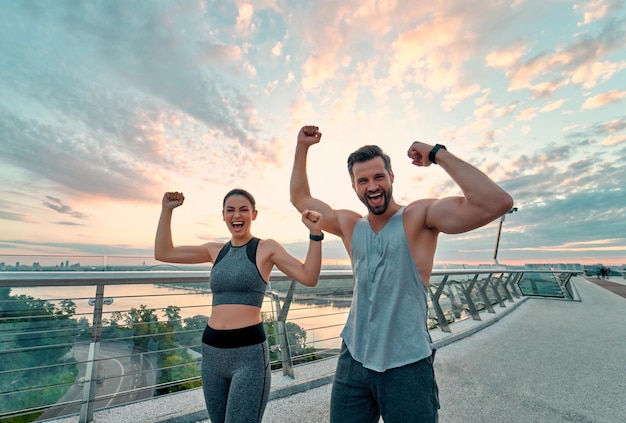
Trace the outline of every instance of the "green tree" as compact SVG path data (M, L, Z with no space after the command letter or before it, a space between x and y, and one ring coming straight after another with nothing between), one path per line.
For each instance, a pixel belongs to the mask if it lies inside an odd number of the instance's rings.
M191 356L185 348L176 348L174 349L169 349L163 352L162 363L162 369L159 381L164 386L157 391L160 394L170 393L201 386L199 367L198 360Z
M80 331L78 322L73 318L76 308L72 300L61 300L59 309L51 302L24 295L12 296L10 288L0 288L0 373L0 392L8 393L0 404L0 411L5 412L26 409L36 406L55 403L63 394L76 375L76 363L66 357L73 346L74 336ZM19 420L26 421L37 416L27 416Z
M208 321L208 316L202 315L197 315L183 319L183 330L177 331L176 338L180 344L190 348L197 352L201 352L201 342L203 331L204 331Z
M135 346L140 349L147 350L151 341L154 341L153 336L158 333L158 319L154 309L148 309L146 305L140 305L139 309L131 308L124 316L126 323L126 327L133 331L133 342Z
M183 328L182 327L180 312L181 311L180 307L169 305L164 311L164 315L167 319L167 324L175 330L179 330Z

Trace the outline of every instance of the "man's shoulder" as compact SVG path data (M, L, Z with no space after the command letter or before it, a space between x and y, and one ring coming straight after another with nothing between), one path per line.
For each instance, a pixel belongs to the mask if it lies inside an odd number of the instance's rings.
M416 209L425 208L429 207L430 205L438 200L437 198L424 198L413 201L406 206L405 207L406 210L412 209Z
M364 217L364 215L360 214L355 211L347 209L337 209L335 211L338 217L346 223L354 222L354 223Z
M335 210L337 218L337 223L341 232L341 237L345 239L351 239L354 229L358 221L362 219L364 216L352 210L344 209Z
M422 232L426 227L426 219L430 206L439 199L431 198L417 200L406 206L403 215L403 220L406 232L412 237L413 237Z
M404 211L404 216L414 217L425 214L430 206L439 199L433 198L425 198L423 199L416 200L412 202L405 206Z

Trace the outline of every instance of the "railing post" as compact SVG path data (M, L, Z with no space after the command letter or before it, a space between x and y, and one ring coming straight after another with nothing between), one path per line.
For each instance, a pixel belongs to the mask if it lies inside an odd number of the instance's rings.
M431 300L436 313L439 325L442 331L451 333L452 332L448 324L444 314L439 303L439 298L445 286L446 282L448 278L448 275L445 275L439 286L434 294L431 291Z
M519 272L511 283L512 283L512 286L514 286L516 291L522 296L524 295L524 294L519 286L519 284L522 278L523 278L524 272Z
M94 304L94 309L91 340L90 344L88 357L86 365L85 380L83 388L83 399L80 412L79 423L88 423L93 421L94 404L96 385L96 380L98 369L96 363L99 359L99 350L101 338L102 319L102 315L104 299L104 284L98 284L96 288L96 294Z
M479 313L471 297L471 293L473 289L476 284L479 274L475 274L474 278L472 280L468 286L467 289L463 289L466 299L467 305L473 320L481 320Z
M496 278L494 282L490 285L494 294L494 296L500 307L505 308L506 306L498 290L498 286L501 281L502 276L501 272L500 277Z
M504 276L504 273L502 273L499 279L502 287L509 302L514 302L514 301L510 292L507 285L508 279L510 279L510 274L508 275L506 280L503 280Z
M291 378L295 378L289 344L286 323L287 316L294 294L296 285L296 281L293 280L281 307L279 295L273 291L269 291L268 294L273 298L278 315L276 320L277 336L280 344L281 360L283 372L283 376L290 376Z
M507 285L510 287L510 290L515 298L519 298L520 296L518 292L518 289L516 289L515 281L517 280L519 273L515 272L510 272L505 283Z
M562 292L571 300L574 298L571 288L570 281L573 276L573 274L571 273L567 273L565 279L566 280L562 280L560 275L555 279L557 279Z
M489 283L492 277L492 274L490 273L487 278L485 282L481 287L479 282L478 286L479 284L479 292L480 292L484 302L485 306L489 313L494 313L495 315L495 310L494 310L490 300L486 292L486 289L489 285Z

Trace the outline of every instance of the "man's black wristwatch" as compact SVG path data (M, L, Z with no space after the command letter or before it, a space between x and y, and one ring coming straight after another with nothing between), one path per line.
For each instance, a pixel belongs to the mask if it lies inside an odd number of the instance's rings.
M437 164L436 159L436 153L441 149L447 150L447 149L444 145L438 144L436 144L429 153L428 158L431 163L436 164Z
M324 239L324 235L323 233L320 235L316 235L312 234L311 233L309 237L311 241L316 241L318 242L323 240Z

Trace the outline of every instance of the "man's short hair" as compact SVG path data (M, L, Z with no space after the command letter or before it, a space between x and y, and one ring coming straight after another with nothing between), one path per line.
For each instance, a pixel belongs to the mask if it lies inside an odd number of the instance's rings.
M391 161L389 156L383 152L383 151L379 146L373 145L366 145L361 147L349 155L347 162L347 165L351 180L354 180L354 176L352 171L354 163L360 162L359 163L368 161L373 159L377 157L381 157L383 159L385 168L390 175L392 172Z

